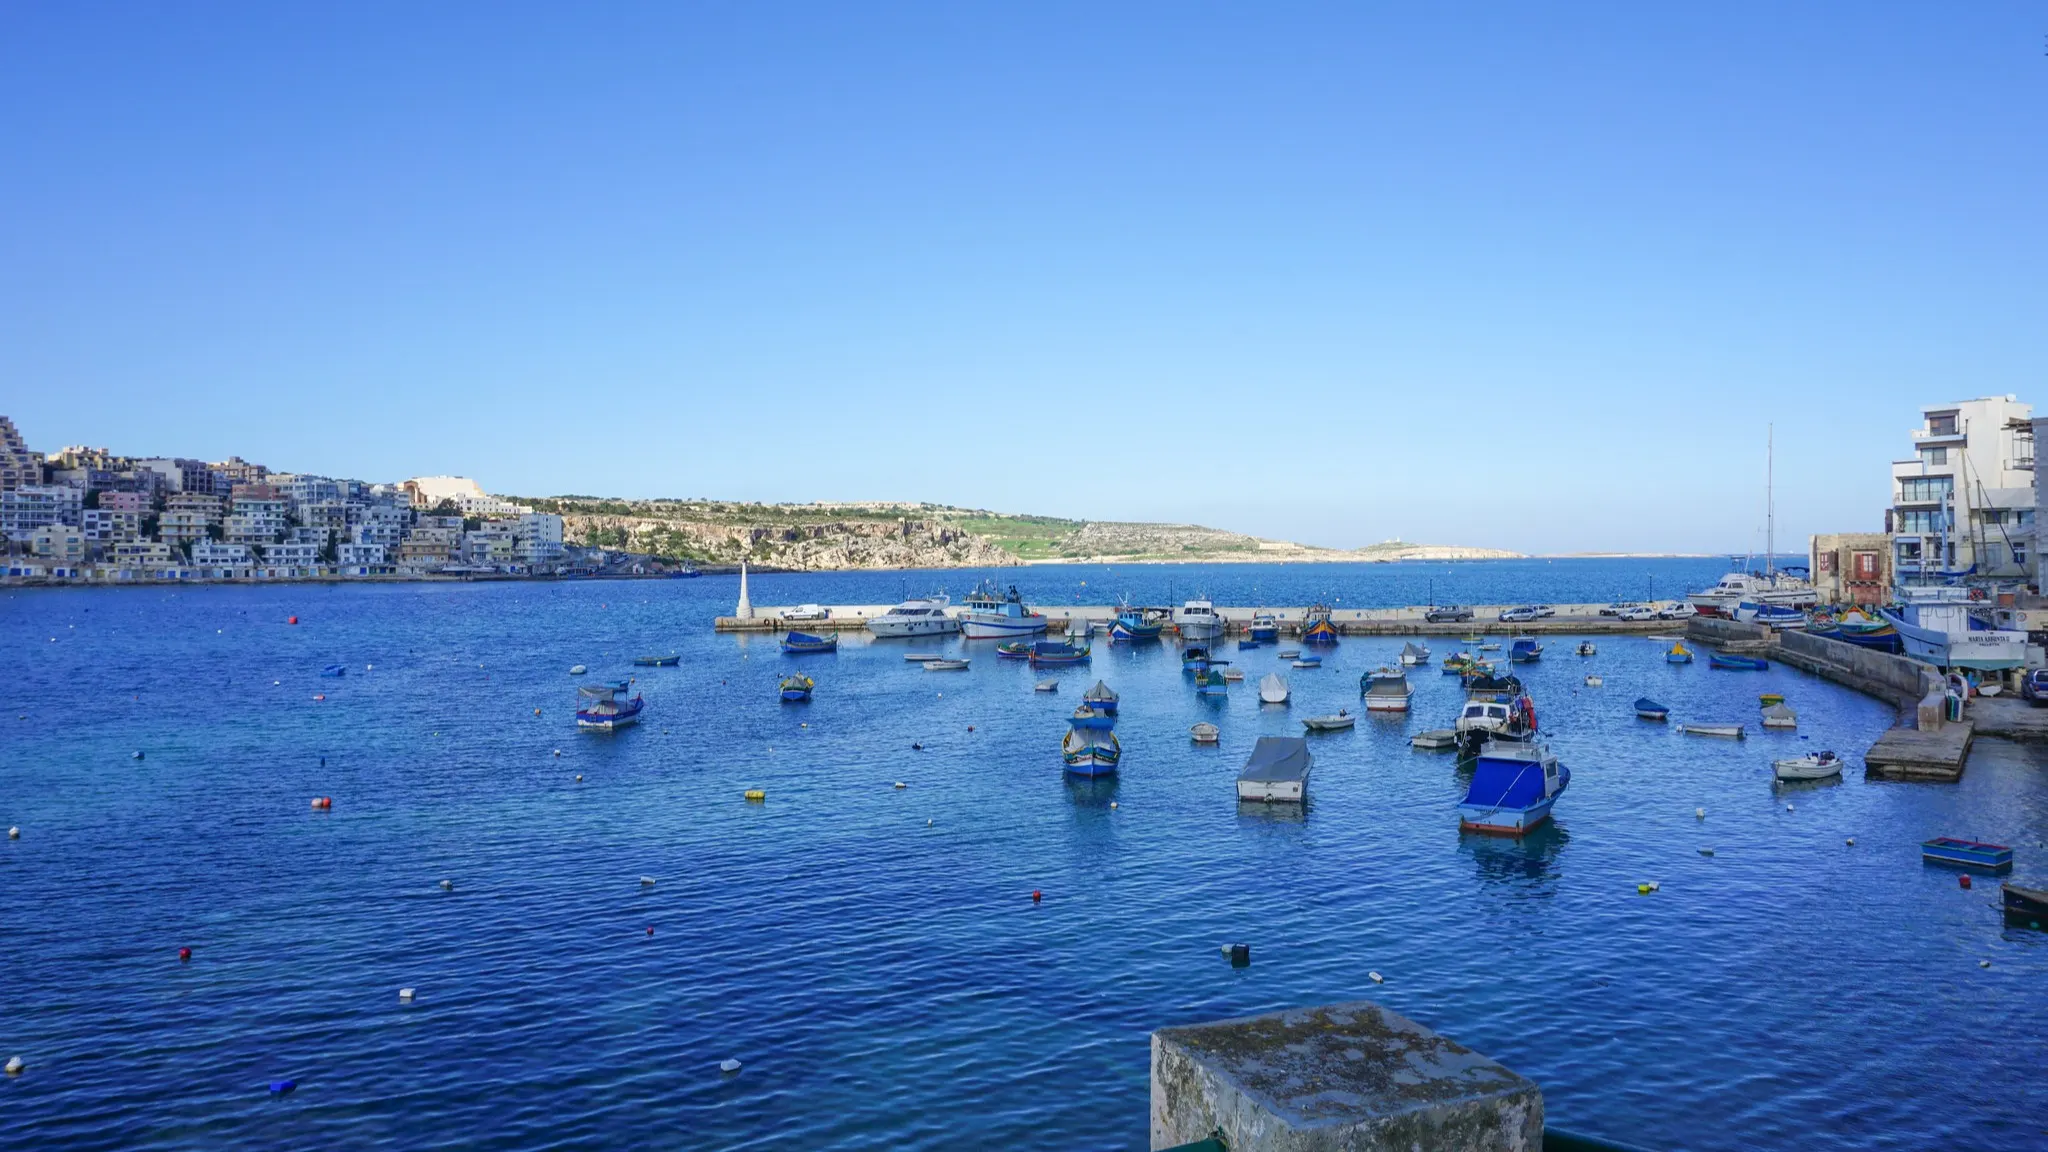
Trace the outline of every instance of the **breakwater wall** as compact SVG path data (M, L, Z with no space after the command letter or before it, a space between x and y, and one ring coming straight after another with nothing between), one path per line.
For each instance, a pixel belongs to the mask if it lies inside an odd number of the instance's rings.
M1726 650L1765 656L1826 678L1903 708L1916 708L1924 697L1943 688L1942 676L1932 666L1900 656L1798 632L1780 632L1758 625L1717 618L1695 617L1686 625L1689 638Z
M1370 636L1377 635L1649 634L1680 631L1682 623L1670 620L1627 621L1599 614L1604 605L1555 605L1554 615L1532 621L1502 622L1496 618L1508 605L1471 606L1471 620L1430 623L1428 606L1333 610L1329 613L1332 626L1342 635ZM829 616L823 619L789 619L793 607L755 607L752 617L720 616L713 626L719 632L842 631L861 630L869 620L887 613L892 605L823 605ZM1100 632L1113 623L1120 609L1112 605L1031 606L1047 618L1048 631L1061 635L1084 619ZM1310 610L1305 607L1216 607L1232 633L1246 632L1256 614L1271 613L1285 635L1298 635ZM963 610L956 606L948 614L957 618Z

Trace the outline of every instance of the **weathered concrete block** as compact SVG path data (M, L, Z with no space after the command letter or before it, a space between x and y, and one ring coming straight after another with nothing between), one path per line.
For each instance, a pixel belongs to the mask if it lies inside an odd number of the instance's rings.
M1945 692L1934 689L1921 698L1916 710L1916 726L1918 730L1931 733L1940 731L1946 722L1947 705Z
M1366 1000L1158 1030L1152 1036L1151 1145L1154 1150L1203 1139L1220 1129L1231 1152L1540 1152L1544 1136L1541 1088L1498 1063Z

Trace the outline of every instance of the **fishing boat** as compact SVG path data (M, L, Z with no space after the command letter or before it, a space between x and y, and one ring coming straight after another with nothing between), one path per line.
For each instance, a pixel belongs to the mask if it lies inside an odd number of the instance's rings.
M1582 641L1577 647L1576 651L1578 656L1585 657L1594 656L1597 652L1597 648L1591 641Z
M925 662L922 666L926 671L933 672L964 671L969 670L970 660L966 659L939 659Z
M1693 662L1695 655L1680 642L1673 642L1672 646L1666 653L1666 662L1676 664L1688 664Z
M827 637L823 637L801 632L788 632L782 640L780 647L783 654L803 654L833 652L838 648L838 638L836 634Z
M1250 639L1262 643L1274 643L1279 639L1280 625L1276 615L1266 611L1254 612L1249 631Z
M1119 696L1103 681L1099 680L1082 695L1083 702L1098 711L1114 716L1118 712Z
M1843 762L1833 751L1823 751L1796 758L1780 759L1773 761L1774 778L1781 781L1812 781L1838 777L1842 774Z
M644 706L644 699L637 694L629 700L621 701L616 697L627 688L623 685L615 683L580 687L578 693L582 703L575 715L579 729L603 731L613 731L637 723Z
M1744 739L1746 734L1745 726L1738 724L1679 724L1676 729L1683 734L1723 738Z
M1224 618L1216 611L1212 602L1205 598L1187 600L1182 607L1174 610L1172 617L1174 625L1184 640L1193 641L1211 641L1222 637L1226 626Z
M967 639L1014 639L1046 632L1048 625L1046 617L1024 605L1016 588L1012 586L1006 593L999 592L993 581L983 581L963 602L963 609L958 619L961 634Z
M1033 653L1033 646L1030 642L1022 641L1009 641L998 644L996 649L999 659L1029 660Z
M1307 609L1304 618L1301 640L1305 645L1328 646L1339 644L1339 635L1331 621L1331 610L1327 605L1316 604Z
M1441 663L1443 674L1462 676L1476 660L1469 652L1459 652L1445 657Z
M1368 712L1408 712L1413 689L1400 667L1382 667L1361 677L1360 688Z
M1277 673L1269 673L1259 682L1259 697L1263 704L1287 704L1291 695L1287 681Z
M1188 645L1182 650L1181 661L1183 671L1199 673L1206 670L1211 662L1211 656L1208 648L1197 645Z
M1237 796L1240 801L1274 803L1301 803L1305 801L1307 781L1312 769L1312 757L1305 739L1298 737L1261 736L1258 740L1237 780Z
M1792 709L1781 703L1763 706L1761 713L1762 726L1767 729L1787 730L1796 728L1797 724L1796 714Z
M811 677L801 674L795 674L781 680L779 687L781 701L786 702L807 701L811 698L815 683Z
M1198 744L1217 744L1220 736L1220 729L1215 725L1204 721L1191 726L1190 732L1192 741Z
M1108 730L1115 726L1115 714L1098 711L1085 703L1076 708L1071 715L1069 721L1071 726L1078 729L1099 730Z
M1145 610L1126 606L1120 610L1110 629L1111 641L1131 642L1158 639L1163 629L1163 622Z
M2013 861L2013 849L2008 846L1946 837L1939 837L1922 843L1923 862L2000 872L2010 871Z
M1649 698L1645 697L1637 699L1634 703L1636 714L1639 718L1663 722L1668 719L1669 708Z
M1061 751L1066 771L1079 776L1094 777L1116 773L1121 755L1120 744L1112 731L1088 731L1071 727L1062 740Z
M1982 590L1951 586L1897 587L1898 605L1879 611L1898 632L1906 655L1944 669L2000 670L2023 667L2028 633L1994 628L1981 603Z
M1339 713L1305 718L1302 722L1308 731L1319 732L1346 730L1352 729L1355 725L1357 716L1341 709Z
M643 655L634 657L632 663L636 666L659 667L674 667L680 664L680 655Z
M1759 695L1759 703L1761 707L1767 707L1776 704L1784 704L1785 698L1781 693L1764 693Z
M2021 918L2048 919L2048 889L2026 887L2005 881L2001 886L2003 911L2008 915Z
M1540 660L1544 647L1532 637L1521 636L1512 640L1508 659L1515 663L1528 663Z
M1399 664L1411 667L1426 665L1431 655L1430 649L1411 642L1405 642L1399 656Z
M1453 727L1462 756L1468 759L1476 755L1486 744L1494 742L1521 742L1533 738L1538 730L1532 702L1526 697L1505 699L1489 698L1467 700Z
M1236 646L1239 651L1257 650L1262 646L1261 641L1247 637L1238 640Z
M1297 669L1313 669L1322 667L1322 658L1315 656L1302 656L1292 661L1291 666Z
M1052 693L1058 691L1059 683L1058 679L1048 678L1034 683L1034 692Z
M324 666L319 673L323 677L338 678L346 675L346 666L337 663Z
M1082 663L1090 660L1090 649L1086 647L1076 647L1062 641L1038 641L1033 644L1029 659L1031 667L1060 666Z
M1817 627L1814 623L1809 623L1808 634L1895 654L1903 650L1901 637L1895 625L1881 617L1872 617L1857 609L1850 609L1826 624Z
M1484 636L1476 633L1461 638L1460 643L1476 648L1485 643Z
M960 629L959 623L948 614L949 597L939 592L923 597L908 599L883 614L868 621L866 626L878 638L897 638L957 633Z
M1745 600L1739 603L1730 613L1730 617L1738 622L1756 624L1780 630L1800 630L1806 627L1806 616L1802 610L1793 606L1749 601Z
M1196 675L1195 680L1195 689L1198 695L1209 696L1227 695L1228 682L1221 669L1212 667Z
M1479 750L1466 796L1458 806L1460 830L1520 836L1549 820L1555 801L1569 785L1570 773L1542 744L1491 741Z
M1720 669L1761 671L1768 670L1769 664L1765 659L1715 652L1709 654L1710 667Z
M1524 685L1518 677L1501 673L1496 666L1489 663L1476 663L1461 676L1461 684L1471 698L1480 698L1494 696L1516 696L1521 694Z

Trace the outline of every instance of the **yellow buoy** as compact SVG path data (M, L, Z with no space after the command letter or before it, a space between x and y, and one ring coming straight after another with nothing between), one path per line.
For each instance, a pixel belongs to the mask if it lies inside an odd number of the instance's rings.
M765 790L757 789L751 789L744 792L744 798L749 801L761 801L765 800Z

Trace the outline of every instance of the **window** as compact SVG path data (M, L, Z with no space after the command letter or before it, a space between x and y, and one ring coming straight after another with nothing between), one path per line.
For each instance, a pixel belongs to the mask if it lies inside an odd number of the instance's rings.
M1947 447L1930 447L1922 450L1921 455L1924 463L1930 465L1945 465L1947 461Z
M1900 478L1899 503L1945 503L1953 486L1953 478L1945 476Z
M1921 555L1921 543L1917 540L1902 540L1897 543L1897 557L1903 563L1917 563Z
M1953 413L1928 416L1929 434L1935 436L1952 436L1957 434L1957 414Z
M1944 530L1945 518L1941 512L1932 510L1901 510L1896 513L1894 520L1894 531L1899 534L1934 534Z
M1873 581L1879 578L1878 553L1871 551L1860 551L1853 554L1853 567L1854 577L1859 580Z
M2024 568L2028 562L2027 546L2024 542L2015 541L2012 545L2012 551L2013 563L2017 566Z

